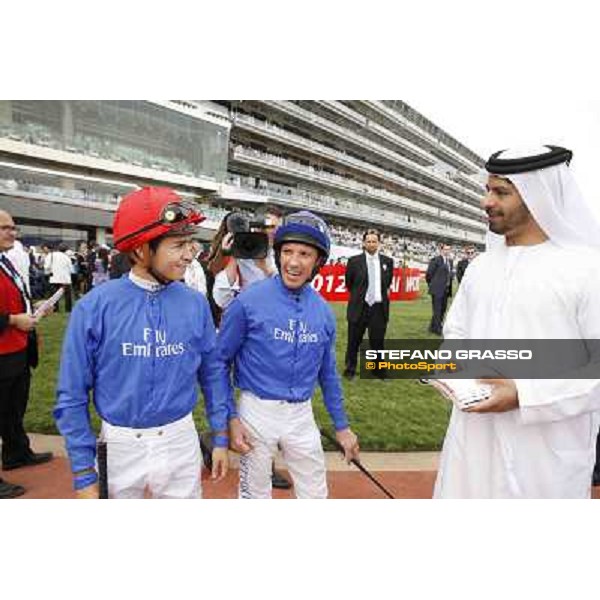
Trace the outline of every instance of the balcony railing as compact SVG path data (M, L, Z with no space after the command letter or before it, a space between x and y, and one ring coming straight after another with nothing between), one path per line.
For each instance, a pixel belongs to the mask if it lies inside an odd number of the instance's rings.
M92 190L70 189L13 179L0 179L0 189L9 193L22 192L46 199L53 200L53 199L70 200L86 203L104 204L112 210L117 206L120 201L120 195L116 194L102 193Z
M409 154L418 159L406 157L426 168L435 162L431 155L427 153L421 148L408 140L396 135L392 132L369 119L338 101L314 101L320 105L352 122L356 125L362 128L368 127L370 131L391 142L402 149Z
M350 155L297 135L269 122L265 122L248 115L236 114L233 121L241 128L260 133L278 141L286 142L295 148L299 148L332 160L340 164L351 167L397 185L408 188L412 187L420 192L430 196L437 201L452 203L456 208L466 206L454 198L400 176L395 173L354 157ZM483 194L483 190L479 190L479 194ZM477 214L477 209L472 213Z
M471 172L478 170L480 166L477 162L460 154L457 150L449 146L399 113L380 101L364 101L364 104L386 115L387 117L396 122L401 126L411 131L426 141L432 149L436 149L450 155Z
M461 197L467 202L479 204L480 196L454 182L439 176L418 164L372 141L311 112L293 103L285 101L261 101L265 105L318 127L346 141L350 140L357 144L401 165L410 170L418 177L423 177Z
M311 208L326 213L353 219L360 217L366 222L422 233L431 233L440 236L479 243L483 242L484 227L482 223L480 231L466 231L456 232L459 227L446 218L442 223L435 223L419 215L405 213L400 215L398 211L388 210L370 205L363 205L352 201L307 190L263 182L258 188L255 184L255 178L242 176L230 175L229 183L276 200L285 205ZM471 222L465 225L472 228L478 225ZM434 217L443 218L448 216L441 214Z
M361 196L369 196L377 200L396 205L409 210L420 212L427 211L427 204L377 188L325 171L319 171L311 166L306 166L293 160L265 153L258 150L238 145L233 148L233 158L237 160L248 161L252 163L266 164L274 170L292 174L302 179L307 179ZM445 207L468 213L470 217L476 221L481 220L482 214L480 210L432 191L424 186L405 180L404 184L406 188L420 193L429 198L442 203ZM437 211L441 207L429 208L433 211ZM453 211L447 215L456 215Z

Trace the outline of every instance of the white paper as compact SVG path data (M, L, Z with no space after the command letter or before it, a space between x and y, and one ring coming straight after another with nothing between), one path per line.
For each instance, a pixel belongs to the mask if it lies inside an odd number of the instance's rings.
M56 304L64 294L64 290L61 286L50 298L47 299L38 306L33 316L35 319L39 319L45 315L46 311L55 306Z
M474 379L432 379L427 381L447 398L456 404L460 409L464 409L490 397L492 392L492 386L487 384L483 384Z

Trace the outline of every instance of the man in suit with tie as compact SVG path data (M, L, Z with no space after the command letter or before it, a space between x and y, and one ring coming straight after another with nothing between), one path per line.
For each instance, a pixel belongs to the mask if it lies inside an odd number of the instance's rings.
M460 284L467 268L475 256L475 250L473 246L469 246L465 249L464 256L458 263L456 269L456 277L459 284Z
M381 237L378 231L371 229L363 234L363 253L349 259L346 270L345 283L350 295L347 310L348 332L344 376L349 380L355 376L357 364L357 354L365 332L368 328L370 349L383 349L385 334L389 317L389 300L388 293L393 277L393 259L379 253Z
M442 325L447 306L448 299L452 294L453 265L450 256L451 247L446 244L440 244L439 249L439 254L430 260L426 274L426 279L429 293L432 299L432 317L429 329L430 332L438 335L442 335Z

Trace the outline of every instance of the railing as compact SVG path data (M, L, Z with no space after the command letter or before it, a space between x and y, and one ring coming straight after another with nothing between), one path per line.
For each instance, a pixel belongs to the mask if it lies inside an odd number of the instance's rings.
M282 111L303 121L317 126L345 140L352 140L363 148L367 147L374 152L410 169L419 176L429 179L463 197L465 201L478 203L481 197L453 182L440 177L429 171L425 168L409 160L397 153L391 151L357 134L346 128L340 126L293 103L284 101L261 101L267 106Z
M410 130L424 139L429 143L431 147L443 151L452 155L457 160L468 167L471 171L479 169L480 165L471 158L467 158L459 153L457 150L449 146L396 111L383 102L379 101L363 101L366 105L385 114L389 118L405 128Z
M426 167L431 166L434 161L431 156L418 146L408 140L398 136L389 130L383 127L338 101L316 101L316 103L345 118L352 121L357 125L363 128L368 127L370 131L391 142L402 148L406 152L418 157L422 161L421 165ZM407 157L414 162L419 162Z
M362 207L363 205L340 198L299 188L293 188L279 184L274 184L270 182L263 182L259 188L255 187L253 178L240 176L230 176L229 180L230 184L249 188L254 192L262 194L274 194L286 198L294 196L305 199L310 198L316 199L324 205L332 207L345 206L353 210L357 207ZM427 205L418 204L414 212L404 214L400 216L408 221L411 217L414 221L420 215L430 216L436 219L443 219L445 223L455 223L483 233L485 227L482 221L477 221L440 209L436 209ZM380 210L384 212L386 211L377 207L369 206L368 212ZM397 211L391 213L387 211L388 216L392 215L399 216Z
M255 159L268 164L297 174L302 177L321 182L361 196L368 195L375 199L396 205L409 210L426 213L425 204L381 189L374 188L366 184L360 184L354 180L342 177L340 175L317 170L313 167L303 165L290 159L269 154L250 148L239 145L233 149L233 157L238 160L246 158ZM472 219L479 221L482 215L480 210L463 204L459 201L445 197L437 198L435 193L421 185L406 180L405 185L408 189L414 190L463 212L470 213ZM434 208L428 211L432 214L439 209ZM448 212L447 215L454 217L454 213Z
M359 204L346 200L323 195L305 190L296 190L279 186L267 186L258 188L247 186L252 192L265 195L286 205L311 208L318 211L351 219L362 218L368 223L375 223L389 227L397 227L403 230L409 230L419 233L428 233L447 238L451 238L481 243L484 237L482 232L461 231L458 235L455 226L447 222L442 223L436 223L407 215L400 215L396 212ZM244 183L251 183L245 178L230 178L230 183L245 188Z
M393 172L371 164L340 151L329 148L321 144L292 133L269 122L263 122L251 116L239 114L234 117L234 122L242 127L268 134L271 138L288 141L294 146L336 161L341 164L347 165L403 187L412 188L431 197L435 200L450 203L457 208L469 206L473 215L479 212L470 205L465 205L456 199L400 176ZM483 190L478 190L481 195Z
M51 198L55 198L68 199L85 202L92 202L114 206L120 202L120 194L100 193L92 190L72 189L40 184L21 180L11 179L0 179L0 188L10 193L14 193L16 191L39 195Z

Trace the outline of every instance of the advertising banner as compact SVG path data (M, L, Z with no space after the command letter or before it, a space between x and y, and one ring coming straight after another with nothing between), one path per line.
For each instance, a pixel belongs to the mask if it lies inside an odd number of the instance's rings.
M314 279L312 283L313 287L327 300L331 302L343 302L348 301L349 295L348 291L345 286L345 275L346 267L343 265L328 265L323 267ZM421 274L420 270L415 268L395 268L392 282L390 290L390 301L407 300L416 300L419 296L419 285Z

